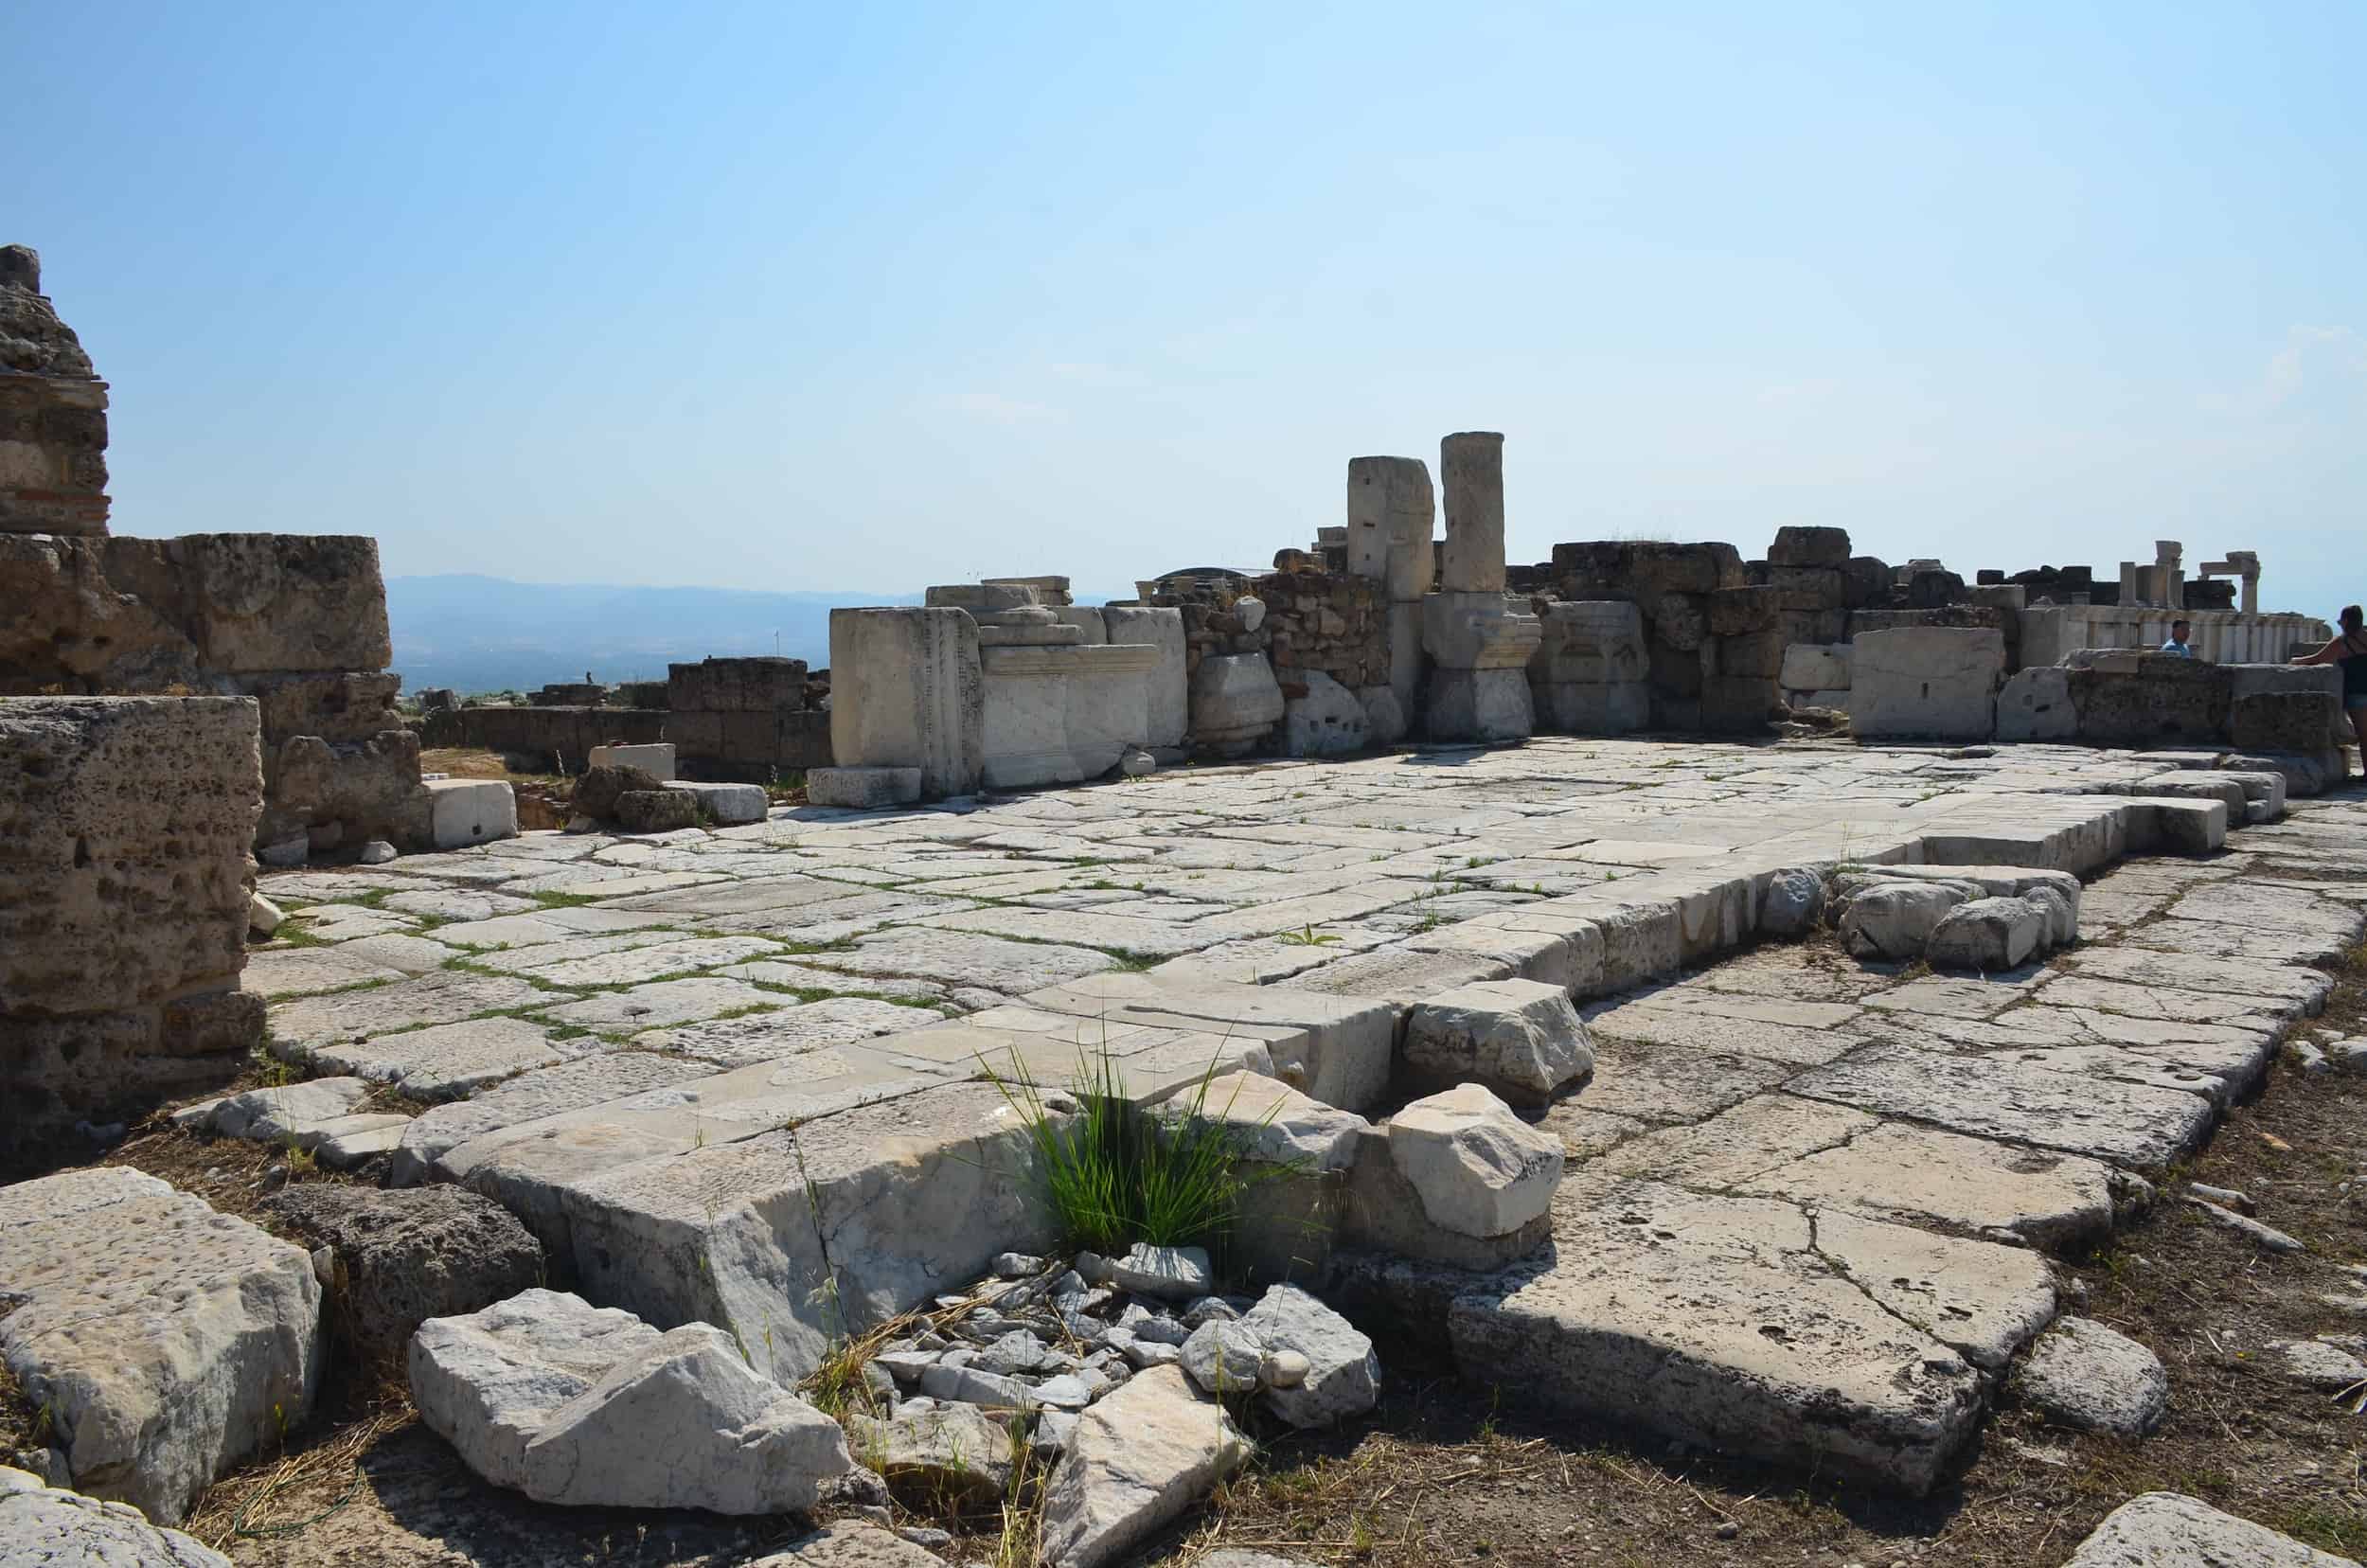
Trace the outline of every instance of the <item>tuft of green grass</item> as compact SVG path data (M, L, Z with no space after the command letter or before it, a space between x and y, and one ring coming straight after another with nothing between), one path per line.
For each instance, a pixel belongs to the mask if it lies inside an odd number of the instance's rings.
M1285 946L1316 947L1339 943L1343 939L1339 934L1326 932L1318 933L1309 922L1297 932L1284 931L1276 934L1276 940Z
M1117 1060L1105 1047L1081 1050L1073 1091L1077 1111L1064 1114L1049 1104L1014 1052L1007 1076L982 1060L982 1067L1026 1126L1050 1206L1068 1242L1101 1253L1122 1253L1132 1244L1220 1247L1231 1233L1243 1193L1259 1182L1284 1172L1281 1167L1244 1167L1236 1130L1219 1118L1231 1109L1230 1101L1212 1114L1207 1096L1217 1072L1213 1063L1190 1093L1156 1114L1132 1101Z

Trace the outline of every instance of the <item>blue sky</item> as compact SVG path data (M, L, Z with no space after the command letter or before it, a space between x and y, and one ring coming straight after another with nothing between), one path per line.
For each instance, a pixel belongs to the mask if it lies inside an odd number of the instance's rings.
M2367 6L44 6L8 0L11 90L0 106L12 160L1 230L44 251L47 288L112 383L117 530L368 531L393 572L475 571L532 579L889 590L987 574L1060 571L1103 590L1185 563L1254 563L1341 519L1345 460L1363 452L1424 455L1451 429L1504 430L1511 556L1539 561L1558 539L1729 539L1754 556L1786 522L1846 526L1861 551L1974 568L2148 558L2154 538L2263 553L2269 605L2327 612L2367 593Z

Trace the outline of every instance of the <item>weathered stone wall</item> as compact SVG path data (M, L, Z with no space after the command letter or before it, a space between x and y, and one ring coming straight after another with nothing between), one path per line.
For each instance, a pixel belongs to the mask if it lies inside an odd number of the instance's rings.
M1278 671L1293 669L1325 673L1353 691L1389 683L1390 666L1384 583L1342 573L1276 572L1254 579L1249 592L1267 605L1264 626L1269 655Z
M262 1036L261 998L239 991L254 868L250 852L262 805L258 704L251 698L16 697L0 702L0 1178L20 1170L78 1121L104 1123L235 1078Z
M376 542L364 537L221 534L158 540L0 534L0 694L213 694L253 696L260 712L265 797L256 843L268 846L300 835L321 850L378 838L420 850L432 845L428 793L418 780L418 743L394 709L400 678L384 672L391 650Z
M667 714L662 709L489 705L438 710L426 715L418 729L423 747L489 750L534 759L538 766L580 773L593 747L607 744L643 744L663 739Z
M74 334L41 292L39 257L29 247L0 246L0 532L90 537L107 533L106 465L108 390Z

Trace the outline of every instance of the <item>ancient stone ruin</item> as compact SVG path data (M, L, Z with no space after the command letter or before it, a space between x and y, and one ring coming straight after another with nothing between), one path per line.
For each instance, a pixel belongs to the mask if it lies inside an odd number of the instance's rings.
M1439 456L1350 461L1344 520L1261 569L1203 565L1140 579L1134 599L1082 606L1054 574L929 587L921 604L835 611L828 675L792 659L704 658L632 690L563 681L525 704L469 707L453 692L400 719L372 543L262 534L140 541L106 531L103 391L15 251L0 258L10 437L0 453L0 1559L205 1563L241 1560L584 1561L618 1555L793 1568L995 1558L1092 1568L1223 1541L1250 1457L1419 1451L1407 1408L1459 1399L1556 1556L1575 1551L1565 1433L1618 1449L1619 1508L1680 1477L1713 1541L1763 1494L1906 1498L1954 1520L1967 1468L2084 1443L2080 1564L2339 1563L2255 1523L2109 1479L2192 1433L2197 1350L2156 1355L2145 1311L2097 1312L2109 1258L2168 1238L2248 1288L2212 1353L2313 1399L2366 1385L2357 1267L2278 1222L2343 1133L2334 1114L2252 1196L2191 1179L2233 1106L2338 1091L2367 1052L2333 1024L2358 1017L2367 804L2337 742L2330 672L2279 662L2323 624L2256 610L2257 561L2230 551L2247 608L2193 609L2174 544L2100 601L2086 568L1970 586L1935 559L1892 567L1828 527L1781 527L1761 561L1721 543L1575 542L1507 567L1504 437L1450 434ZM420 735L572 763L566 829L519 832L507 782L420 777ZM2273 1478L2300 1530L2347 1506L2356 1476L2312 1463ZM2210 627L2223 659L2146 650L2168 612ZM1201 1214L1148 1216L1178 1169L1220 1173ZM1215 1568L1293 1561L1212 1551Z

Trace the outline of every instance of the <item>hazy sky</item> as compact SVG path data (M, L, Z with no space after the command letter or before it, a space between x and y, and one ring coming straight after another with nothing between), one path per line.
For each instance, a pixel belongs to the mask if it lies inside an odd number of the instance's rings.
M42 5L7 0L9 171L0 235L42 249L48 290L113 384L116 527L133 534L243 529L374 532L390 571L793 589L902 589L989 574L1060 571L1100 588L1186 563L1255 563L1342 517L1345 460L1364 452L1434 456L1449 430L1505 431L1511 556L1539 561L1558 539L1728 539L1756 556L1782 523L1844 525L1861 551L1973 568L2149 558L2155 537L2262 552L2272 609L2367 599L2367 5L1439 7L1280 4L1166 6Z

